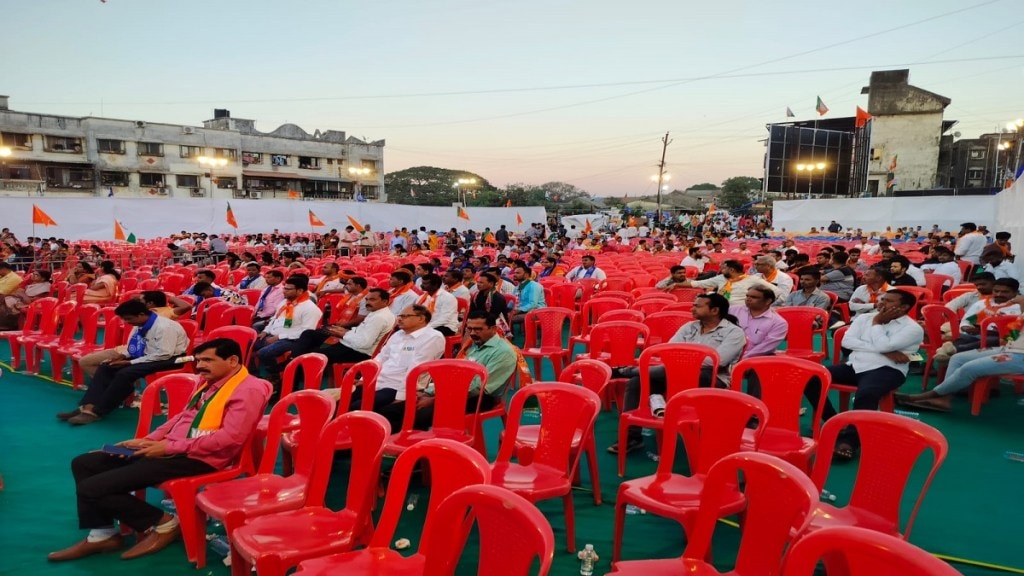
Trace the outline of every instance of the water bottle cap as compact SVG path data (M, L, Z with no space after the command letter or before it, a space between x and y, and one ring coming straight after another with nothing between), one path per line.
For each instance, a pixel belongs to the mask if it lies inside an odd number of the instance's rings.
M592 544L586 544L585 546L585 550L592 551L594 548Z

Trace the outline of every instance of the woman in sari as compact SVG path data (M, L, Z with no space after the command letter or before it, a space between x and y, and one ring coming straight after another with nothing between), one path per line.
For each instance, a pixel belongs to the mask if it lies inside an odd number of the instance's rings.
M83 303L111 303L116 300L118 283L120 279L120 275L117 271L113 262L109 260L105 260L100 264L101 274L86 291L83 299Z
M91 286L96 280L96 275L92 265L84 261L79 261L72 270L68 278L69 284L82 283Z
M32 272L30 276L30 282L0 300L0 327L7 329L16 329L27 308L32 302L49 294L51 287L51 273L47 270L40 269Z

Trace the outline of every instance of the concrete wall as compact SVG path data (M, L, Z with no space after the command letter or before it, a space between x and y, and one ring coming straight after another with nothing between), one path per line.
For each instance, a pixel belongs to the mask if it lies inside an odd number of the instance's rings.
M868 166L868 180L879 180L878 190L881 195L886 192L885 182L893 156L898 155L895 190L914 190L934 188L940 184L936 180L943 113L933 113L907 114L887 116L876 116L873 121L871 136L871 148L875 150Z

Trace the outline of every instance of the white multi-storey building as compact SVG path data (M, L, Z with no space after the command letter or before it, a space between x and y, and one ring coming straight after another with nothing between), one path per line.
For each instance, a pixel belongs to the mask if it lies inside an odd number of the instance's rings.
M307 132L293 124L286 124L267 134L256 130L254 120L232 118L228 110L214 110L214 118L200 126L187 126L136 120L61 116L9 110L7 96L0 96L0 195L15 196L38 194L61 197L106 196L128 197L298 198L385 201L383 162L384 140L365 142L334 130Z

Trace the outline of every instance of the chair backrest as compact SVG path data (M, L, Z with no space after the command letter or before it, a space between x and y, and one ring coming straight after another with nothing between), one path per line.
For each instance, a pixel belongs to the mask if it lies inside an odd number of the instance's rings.
M650 394L650 369L656 365L662 365L665 371L666 389L665 398L669 399L684 390L699 388L701 371L707 361L712 374L717 377L720 362L718 353L715 349L705 345L690 343L666 343L648 347L641 353L638 363L640 382L640 398L647 398ZM640 414L650 416L650 404L642 401L638 407Z
M563 330L567 323L571 323L573 313L572 309L557 307L544 307L527 312L524 321L524 343L523 348L561 348L563 340Z
M490 483L490 466L485 457L471 447L451 440L439 439L430 439L415 444L403 451L397 458L393 467L380 517L370 543L370 548L390 548L402 510L406 509L406 496L410 479L415 465L423 459L431 472L431 493L427 505L424 526L431 522L431 518L445 498L460 488L478 484ZM420 542L420 548L429 549L432 534L422 532Z
M207 306L202 306L206 303L205 299L199 306L201 313L197 311L196 319L204 333L209 332L217 328L231 324L226 317L235 304L225 301L217 301Z
M267 429L266 444L261 460L258 465L258 474L273 474L278 457L282 435L292 423L293 415L290 410L294 408L299 420L297 427L287 430L294 440L293 459L294 473L303 476L309 476L312 471L318 444L324 427L334 414L335 404L333 399L319 390L302 390L282 396L271 410Z
M632 293L626 290L602 290L595 295L595 298L616 298L626 301L627 306L633 304L635 300L635 298Z
M624 321L643 322L645 316L645 312L635 309L625 309L623 310L613 310L603 313L598 320L598 322L617 321Z
M303 379L303 390L320 390L322 386L323 376L328 363L328 358L321 353L311 352L290 359L282 375L281 397L290 394L295 388L296 372L301 368Z
M932 303L932 291L926 287L914 286L895 286L894 289L898 289L912 294L916 299L916 303L908 312L908 316L915 319L918 317L918 311L926 304Z
M583 304L580 317L580 333L584 335L588 334L602 314L612 310L627 309L628 305L626 301L618 298L609 298L595 297Z
M77 307L78 323L81 331L79 335L78 341L88 346L94 345L97 341L98 331L98 320L100 312L100 306L93 304L87 304Z
M574 309L576 305L576 295L583 288L577 283L563 283L545 287L550 289L551 300L545 300L549 306Z
M184 410L193 392L201 380L198 375L185 373L175 373L163 376L148 384L143 391L135 437L140 438L146 435L151 431L153 414L158 413L161 402L161 393L165 394L167 402L167 419L172 418Z
M721 506L734 494L736 486L741 482L746 504L743 516L743 529L733 574L771 576L779 573L784 555L795 535L804 532L813 516L819 493L812 481L797 467L774 456L751 452L743 452L726 456L712 466L705 480L694 526L690 532L683 558L702 561L710 555L713 534L719 519Z
M967 293L975 292L978 289L972 284L960 284L953 287L945 292L942 296L942 302L947 303L957 297Z
M427 375L434 384L434 410L431 428L465 431L467 423L466 408L471 384L476 380L481 390L485 387L487 379L487 370L483 365L469 360L453 359L444 359L425 362L412 368L406 379L406 398L402 429L406 431L413 429L416 409L417 383L421 376ZM479 404L482 394L478 394L476 413L479 411Z
M979 326L980 334L987 335L994 329L998 334L1001 340L1005 339L1009 336L1013 325L1018 322L1018 315L998 315L988 317L982 320ZM987 348L987 337L981 337L981 348Z
M642 323L627 321L611 321L598 324L592 328L588 350L592 359L602 353L610 355L607 359L602 359L612 366L623 366L632 365L636 358L636 350L644 345L649 335L649 329Z
M791 547L786 557L782 576L813 576L818 573L818 566L822 561L829 574L835 573L847 576L961 576L960 572L928 552L895 537L870 529L848 526L838 526L818 530L802 537Z
M507 429L497 455L496 462L509 462L517 450L516 439L524 405L534 397L539 405L541 420L537 445L533 447L532 457L526 458L522 451L527 449L519 446L520 462L528 461L561 472L567 477L575 468L583 451L579 450L572 455L573 438L581 439L581 445L593 434L593 427L601 406L601 399L596 393L580 386L559 382L538 382L522 388L512 397L509 407Z
M207 311L212 306L219 303L224 303L224 301L218 297L204 298L196 307L195 311L194 318L201 328L203 325Z
M957 312L938 304L930 304L923 307L921 311L921 315L924 321L925 340L929 345L936 346L940 346L943 341L942 326L948 322L953 340L959 338L959 324L960 320Z
M208 341L217 338L227 338L236 341L239 345L242 351L242 356L241 362L244 366L248 364L255 342L258 336L255 330L250 327L242 326L222 326L207 333L205 340Z
M574 362L565 367L558 376L558 381L582 386L595 393L601 395L613 376L611 367L600 361L589 359L582 359Z
M869 512L889 522L893 532L899 531L900 505L912 471L926 449L932 452L932 466L919 492L903 533L905 538L909 537L915 517L932 480L948 453L948 443L940 431L922 422L890 413L861 410L854 410L840 413L827 421L822 427L816 456L811 476L818 488L823 490L830 471L835 444L841 431L849 425L855 428L860 440L860 462L848 506Z
M827 351L827 334L829 313L821 308L807 306L777 307L776 312L786 320L788 327L786 338L786 345L787 351ZM817 339L817 347L814 345Z
M502 487L480 484L459 489L444 500L424 528L424 533L444 535L429 538L430 546L422 551L425 557L424 576L446 576L454 574L474 523L477 527L479 536L479 553L475 559L476 566L487 566L486 573L490 576L520 576L528 574L543 576L549 573L554 553L554 536L549 521L530 501ZM539 561L540 567L534 572L532 568L535 561Z
M764 356L745 359L736 364L732 371L731 388L741 392L744 378L750 371L756 375L761 384L759 397L768 407L771 416L765 429L782 430L800 435L801 431L800 411L806 387L816 377L820 383L821 389L827 391L831 383L831 373L822 365L808 360L783 356ZM827 401L827 394L821 393L811 421L812 438L817 438L819 432L822 412Z
M84 313L88 314L92 313L98 316L99 306L94 304L88 305L74 305L74 303L69 302L60 304L55 310L58 315L57 321L59 333L57 335L59 344L69 344L75 341L75 336L78 332L82 321L81 319L83 312L82 308L86 306L93 307ZM72 304L71 308L63 311L61 309L64 304Z
M599 293L603 295L605 291L625 291L627 292L635 288L635 282L631 277L625 276L610 276L601 283L601 289Z
M679 302L688 303L693 303L698 296L705 294L705 290L701 288L678 288L671 291L670 294L674 296Z
M224 313L223 318L224 325L230 325L251 327L255 309L253 306L243 305L234 305Z
M682 391L668 399L664 422L665 430L656 474L659 479L667 479L672 476L678 436L682 437L691 475L707 474L712 465L726 456L739 452L743 435L752 417L757 417L759 425L754 431L754 449L758 447L768 416L768 410L764 403L754 397L733 391L711 388L700 388Z
M931 302L941 302L942 300L943 286L953 286L953 277L947 275L931 273L925 275L926 282L925 287L929 289L932 292L931 297Z
M667 343L684 324L693 320L692 315L686 312L668 311L658 311L660 312L650 313L645 316L643 323L649 328L650 332L647 346ZM661 309L665 309L664 305Z
M366 526L372 522L370 515L376 495L384 449L392 428L387 419L380 415L369 411L353 411L339 415L324 427L316 448L316 455L306 491L306 507L323 506L336 454L336 440L342 435L351 440L351 456L346 494L345 507L354 512L358 518L365 518Z
M341 389L341 393L338 403L337 409L340 414L353 409L368 411L372 411L377 377L380 371L380 364L372 360L365 360L352 366L345 372L341 382L335 385ZM361 405L355 408L351 407L351 397L358 382L361 382L362 390Z

